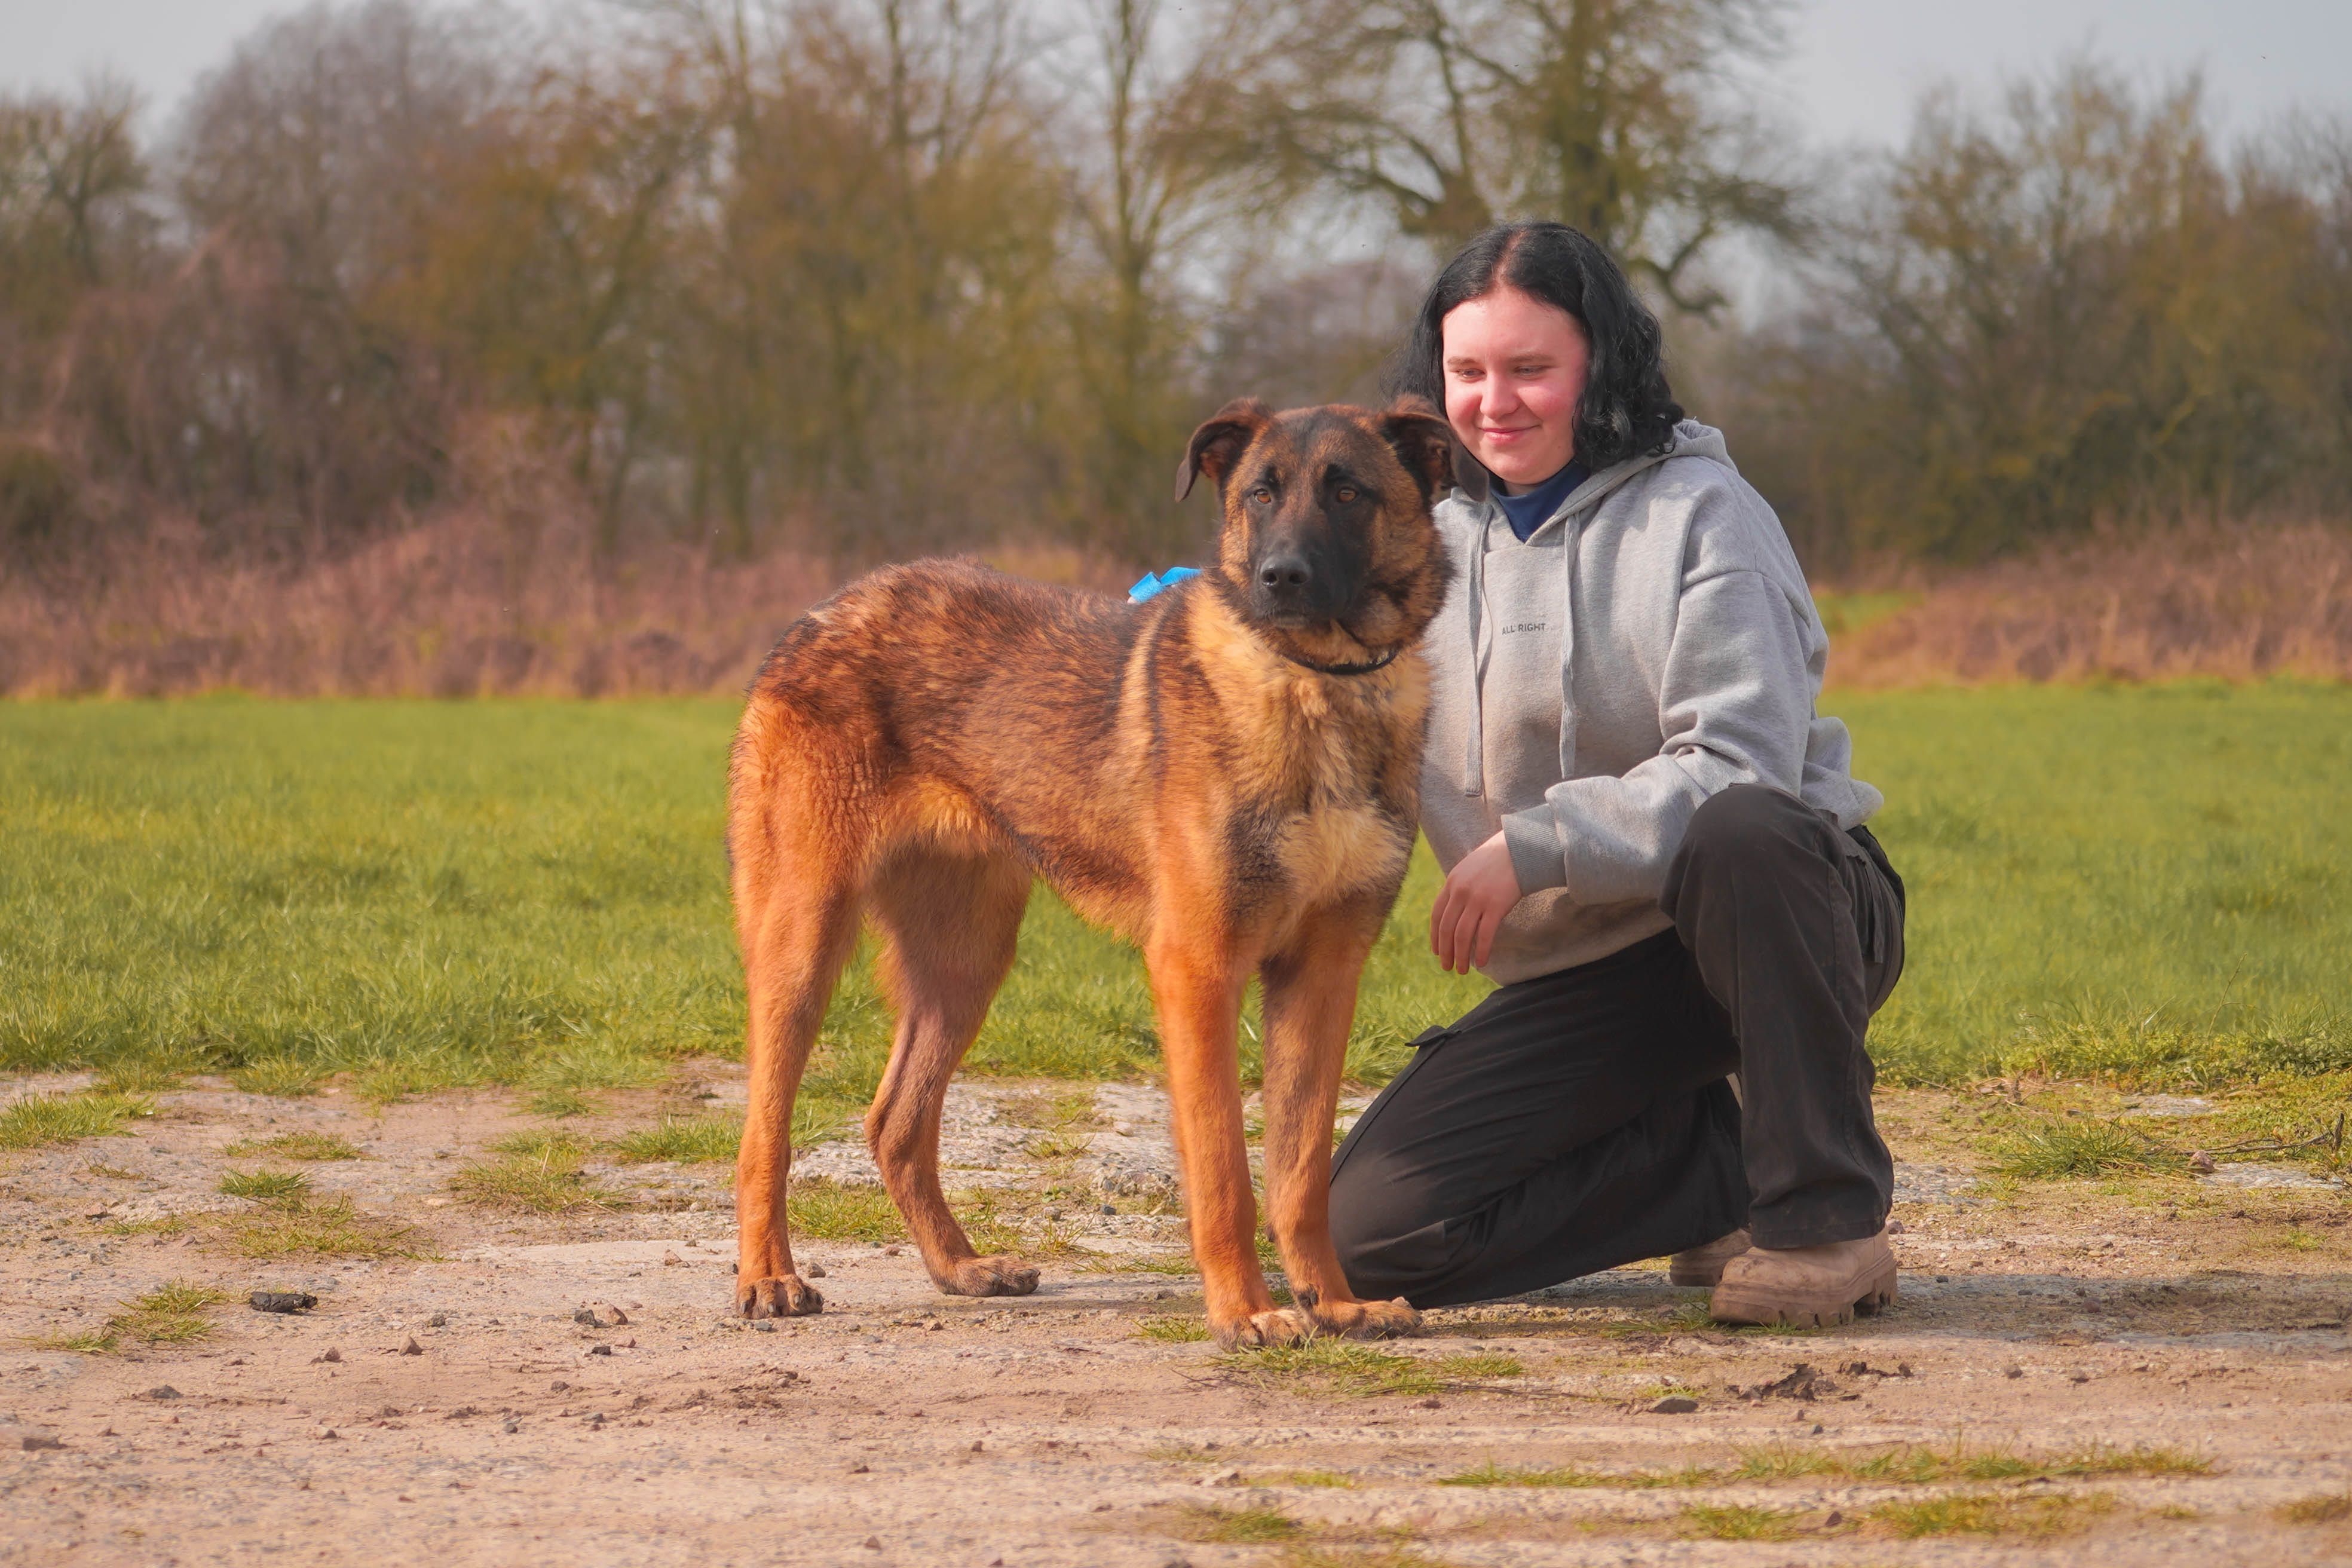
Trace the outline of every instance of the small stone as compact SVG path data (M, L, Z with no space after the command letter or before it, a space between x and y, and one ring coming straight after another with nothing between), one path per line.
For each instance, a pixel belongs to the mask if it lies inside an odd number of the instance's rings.
M848 1466L846 1473L855 1475L870 1473L870 1467L862 1461Z
M1897 1372L1898 1376L1907 1378L1915 1375L1913 1367L1907 1361L1898 1362Z
M1650 1408L1651 1413L1664 1415L1680 1415L1695 1413L1699 1407L1696 1400L1683 1396L1669 1396L1659 1400Z
M983 1443L976 1439L971 1446L970 1452L976 1454L983 1452Z
M503 1423L502 1429L505 1434L511 1435L518 1434L521 1428L518 1420L509 1419Z
M776 1325L772 1321L763 1320L752 1322L750 1326L755 1331L772 1333L778 1331Z
M2081 1370L2077 1370L2070 1373L2070 1382L2079 1384L2085 1384L2091 1380L2090 1373Z
M424 1353L424 1348L413 1335L406 1338L399 1352L404 1355L420 1355Z
M2212 1154L2203 1151L2195 1151L2189 1156L2189 1163L2191 1169L2200 1173L2212 1173L2217 1167L2217 1163Z
M2022 1378L2024 1374L2022 1367L2016 1365L2011 1365L2005 1369L2004 1374L2007 1378L2014 1380Z
M666 1250L661 1260L664 1267L676 1267L681 1265L682 1260L675 1250Z
M249 1295L249 1303L253 1310L276 1314L293 1314L313 1308L318 1304L318 1299L310 1293L299 1291L255 1291Z
M448 1321L446 1312L440 1312L436 1311L429 1316L425 1322L425 1327L437 1329L446 1326Z
M1441 1402L1435 1398L1432 1397L1416 1403L1416 1407L1433 1410L1443 1408Z
M168 1384L160 1384L147 1391L146 1397L159 1401L170 1401L179 1399L183 1396L179 1391Z
M1840 1525L1844 1521L1843 1512L1833 1510L1825 1519L1823 1522L1825 1528L1833 1528Z
M52 1433L37 1428L0 1425L0 1450L21 1451L54 1450L63 1448L62 1441Z
M339 1349L332 1347L329 1347L312 1360L312 1363L340 1363L343 1359Z
M550 1384L550 1392L558 1393L568 1391L571 1386L568 1382L562 1380L555 1380Z
M877 1537L869 1535L862 1544L866 1549L877 1551L881 1550L881 1543Z
M827 1270L820 1264L811 1263L803 1269L803 1277L809 1279L822 1279L827 1277Z
M944 1328L944 1323L934 1319L924 1325L926 1331L941 1331Z
M339 1435L337 1430L330 1426L321 1426L314 1430L314 1437L319 1440L339 1440Z
M613 1347L609 1344L601 1343L590 1347L587 1353L595 1356L604 1356L609 1357L614 1353Z
M1892 1235L1899 1235L1904 1233L1907 1227L1901 1219L1893 1219L1888 1221L1885 1227L1887 1234Z
M882 1248L883 1256L893 1257L900 1255L902 1249L895 1244L886 1246Z
M1099 1212L1105 1215L1115 1215L1118 1212L1113 1205L1108 1203L1105 1203L1100 1205Z
M600 1328L624 1326L629 1321L626 1313L618 1307L606 1302L578 1308L572 1315L574 1321L584 1326Z

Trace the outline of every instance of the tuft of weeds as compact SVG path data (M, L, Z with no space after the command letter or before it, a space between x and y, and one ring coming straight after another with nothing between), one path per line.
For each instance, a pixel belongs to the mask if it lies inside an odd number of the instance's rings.
M198 1070L201 1064L190 1058L138 1057L116 1062L99 1074L96 1086L105 1092L121 1095L148 1095L173 1089L188 1073Z
M1726 1481L1780 1480L1826 1476L1895 1484L2122 1476L2204 1475L2211 1472L2210 1460L2172 1449L2150 1447L2116 1448L2100 1446L2040 1457L2002 1450L1903 1445L1860 1458L1848 1454L1783 1447L1741 1450L1740 1465L1722 1475Z
M818 1239L884 1242L903 1239L904 1232L899 1215L883 1187L868 1184L842 1184L824 1177L793 1178L787 1195L789 1222L794 1234Z
M1158 1342L1186 1343L1207 1342L1213 1336L1202 1319L1184 1315L1159 1315L1144 1318L1136 1328L1136 1337Z
M0 1112L0 1150L19 1150L121 1133L124 1121L153 1114L153 1103L141 1096L99 1092L70 1096L22 1099Z
M1780 1510L1746 1505L1696 1505L1683 1509L1678 1521L1689 1533L1709 1539L1730 1541L1784 1541L1799 1533L1808 1515L1799 1510Z
M354 1161L362 1157L361 1150L337 1135L297 1131L257 1141L240 1141L226 1147L223 1153L231 1158L268 1155L300 1162Z
M1460 1380L1513 1378L1525 1375L1525 1368L1517 1358L1505 1354L1475 1352L1443 1356L1437 1360L1437 1370L1446 1377Z
M348 1197L339 1196L322 1203L284 1202L232 1218L207 1236L211 1242L244 1257L265 1259L297 1257L367 1259L430 1258L433 1254L424 1236L412 1226L359 1211Z
M1316 1470L1290 1472L1274 1479L1277 1484L1320 1489L1353 1489L1357 1483L1352 1478L1338 1472Z
M267 1204L299 1202L308 1194L310 1179L303 1173L266 1171L244 1172L232 1170L224 1174L217 1189L225 1194Z
M2124 1175L2177 1175L2187 1171L2186 1156L2128 1127L2109 1121L2080 1118L2049 1121L2012 1133L1996 1146L1994 1169L2002 1174L2023 1180L2053 1180Z
M300 1098L315 1094L323 1085L328 1075L316 1064L289 1055L260 1058L231 1070L228 1076L236 1088L247 1093L283 1098Z
M2331 1523L2352 1519L2352 1491L2316 1494L2280 1505L2276 1510L2277 1516L2286 1522L2307 1525Z
M137 1299L121 1303L122 1310L110 1317L102 1330L70 1335L43 1337L30 1342L40 1348L95 1353L111 1352L126 1340L150 1344L179 1344L194 1342L208 1337L214 1327L207 1311L229 1299L226 1294L213 1288L174 1281Z
M656 1126L624 1134L608 1144L615 1159L626 1164L667 1161L683 1163L732 1163L738 1156L741 1133L740 1121L709 1118L680 1119L665 1117Z
M1045 1133L1030 1143L1026 1152L1034 1159L1050 1163L1075 1159L1085 1154L1090 1147L1088 1133L1079 1129L1072 1128Z
M539 1091L527 1104L526 1108L530 1113L552 1120L560 1120L601 1114L602 1107L577 1089L567 1088L552 1088Z
M450 1178L450 1188L467 1201L490 1207L546 1214L618 1206L616 1199L593 1186L583 1171L588 1147L582 1141L562 1132L541 1131L517 1134L491 1146L499 1158L466 1166Z
M2053 1536L2080 1526L2084 1516L2111 1511L2115 1500L2105 1494L2024 1498L2013 1494L1973 1493L1883 1503L1868 1510L1867 1519L1906 1539L1951 1534Z
M1424 1395L1436 1392L1443 1383L1431 1364L1365 1343L1333 1338L1317 1338L1297 1346L1255 1348L1228 1352L1220 1359L1226 1366L1319 1389L1328 1393L1360 1397L1392 1394Z
M1670 1471L1616 1473L1565 1468L1505 1468L1490 1462L1475 1469L1443 1479L1437 1484L1462 1487L1505 1487L1646 1489L1717 1485L1727 1479L1721 1471L1696 1467Z
M1444 1568L1442 1563L1406 1544L1367 1547L1342 1545L1321 1545L1294 1542L1279 1559L1282 1568Z
M1187 1510L1192 1539L1205 1542L1241 1544L1259 1544L1294 1540L1304 1533L1305 1526L1276 1510L1266 1508L1231 1510L1196 1507Z

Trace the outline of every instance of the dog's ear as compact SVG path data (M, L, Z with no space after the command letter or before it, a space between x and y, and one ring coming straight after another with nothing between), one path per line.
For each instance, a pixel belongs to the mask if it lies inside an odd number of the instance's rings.
M1231 401L1195 430L1176 477L1175 500L1180 502L1188 497L1199 475L1205 470L1221 489L1234 462L1273 418L1273 412L1264 402L1251 397Z
M1444 417L1428 402L1416 396L1401 399L1378 417L1381 430L1403 465L1421 486L1425 498L1433 500L1449 484L1459 487L1475 500L1485 500L1489 491L1489 475L1484 467L1464 447Z

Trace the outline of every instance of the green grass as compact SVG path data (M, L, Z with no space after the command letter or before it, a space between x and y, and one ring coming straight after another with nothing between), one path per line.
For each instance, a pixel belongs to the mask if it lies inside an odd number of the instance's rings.
M1999 1173L2031 1180L2137 1175L2181 1174L2187 1171L2186 1155L2114 1122L2086 1117L2033 1125L1996 1142L1994 1168Z
M450 1178L450 1189L469 1202L486 1207L545 1214L617 1206L617 1200L595 1186L583 1170L588 1146L583 1141L561 1132L528 1132L512 1136L492 1146L498 1159L467 1164Z
M2352 1520L2352 1491L2315 1494L2281 1505L2275 1510L2279 1518L2290 1523L2305 1524L2323 1524Z
M222 1152L231 1158L267 1155L304 1162L355 1161L362 1157L360 1149L336 1135L313 1132L289 1132L266 1139L241 1141L226 1147Z
M887 1242L905 1239L902 1221L887 1194L879 1185L837 1183L826 1178L793 1178L787 1193L788 1219L793 1235L821 1239Z
M298 1199L271 1204L250 1213L232 1216L205 1231L203 1239L218 1249L252 1258L315 1258L376 1259L396 1258L420 1258L434 1256L425 1237L413 1226L358 1210L349 1197L341 1196L316 1203Z
M117 1087L160 1088L189 1071L226 1072L255 1092L300 1094L334 1080L377 1102L451 1085L513 1084L551 1116L583 1114L596 1091L658 1083L684 1058L740 1056L741 1003L720 841L722 767L733 701L276 702L212 698L169 702L23 702L0 708L0 1068L99 1069ZM1874 1049L1888 1082L1950 1081L2019 1070L2190 1089L2352 1068L2352 1000L2339 976L2352 938L2352 821L2331 806L2352 771L2352 689L2282 682L2236 689L2189 683L2162 687L1833 694L1823 703L1853 727L1858 771L1889 796L1876 827L1911 891L1908 973L1874 1028ZM1099 1079L1156 1070L1157 1040L1139 958L1041 892L1027 914L1021 957L969 1059L979 1072ZM1380 1083L1405 1060L1404 1042L1477 1001L1485 983L1441 974L1426 952L1425 917L1440 879L1424 850L1369 965L1348 1063L1357 1080ZM835 996L802 1093L812 1112L794 1135L828 1133L871 1097L891 1038L888 1015L862 956ZM1244 1068L1257 1064L1253 1002Z
M2111 1511L2115 1501L2104 1494L2081 1497L2063 1495L2031 1498L2004 1493L1976 1493L1885 1502L1871 1509L1865 1518L1899 1537L1908 1539L1953 1534L2050 1536L2078 1527L2084 1515Z
M208 1287L174 1281L133 1300L121 1303L123 1310L109 1319L103 1330L72 1335L38 1337L29 1342L41 1348L105 1354L117 1349L127 1340L151 1345L187 1344L207 1338L214 1330L209 1310L229 1300L226 1292Z
M1439 1484L1465 1487L1598 1488L1637 1489L1707 1487L1747 1482L1832 1479L1889 1484L1923 1484L1959 1480L1980 1481L2122 1476L2200 1476L2212 1473L2210 1460L2176 1450L2158 1447L2115 1448L2102 1446L2038 1457L2000 1449L1903 1445L1865 1455L1806 1447L1777 1447L1742 1450L1738 1465L1624 1472L1574 1468L1515 1468L1492 1463L1442 1479Z
M609 1145L615 1158L625 1163L667 1161L684 1163L735 1162L742 1132L740 1121L703 1118L688 1119L666 1118L656 1126L621 1135Z
M308 1196L309 1184L307 1176L298 1172L241 1172L233 1170L225 1173L218 1188L225 1194L267 1203L298 1202Z
M1195 1508L1188 1510L1192 1538L1205 1542L1242 1544L1255 1544L1288 1541L1304 1533L1305 1526L1275 1510L1265 1508L1229 1510Z
M1301 1390L1351 1396L1425 1395L1437 1392L1445 1382L1436 1365L1358 1342L1320 1337L1292 1347L1268 1347L1231 1352L1219 1358L1230 1369L1254 1373Z
M1198 1318L1178 1315L1157 1315L1141 1319L1135 1331L1136 1336L1148 1341L1168 1343L1190 1343L1207 1342L1212 1336L1204 1321Z
M1696 1505L1685 1509L1679 1518L1689 1533L1710 1539L1731 1541L1783 1541L1795 1536L1809 1516L1801 1511L1780 1510L1744 1505L1706 1506Z
M19 1150L120 1133L126 1121L152 1114L152 1103L138 1096L100 1092L74 1096L32 1098L19 1100L0 1111L0 1150Z

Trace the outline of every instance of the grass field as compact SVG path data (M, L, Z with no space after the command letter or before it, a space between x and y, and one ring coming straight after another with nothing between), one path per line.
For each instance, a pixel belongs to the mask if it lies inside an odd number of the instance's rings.
M379 1098L457 1083L510 1082L563 1097L659 1079L677 1058L740 1053L740 1006L720 843L720 786L732 702L282 702L222 698L164 702L0 705L0 1067L97 1067L131 1092L185 1070L228 1071L249 1089L298 1093L337 1073ZM2352 1067L2352 825L2342 806L2352 771L2352 688L2277 684L1844 694L1862 772L1890 797L1877 827L1912 892L1910 969L1873 1036L1883 1070L1895 1079L1948 1081L1998 1070L2120 1074L2143 1083L2201 1084ZM1138 960L1041 893L1030 910L1021 960L973 1055L976 1071L1076 1077L1144 1074L1157 1066L1152 1023ZM1485 985L1438 973L1421 934L1437 877L1424 852L1366 979L1350 1068L1362 1082L1384 1079L1413 1034L1467 1007ZM841 1108L869 1091L887 1045L888 1018L861 965L837 997L810 1093Z

